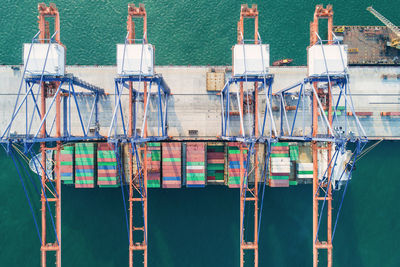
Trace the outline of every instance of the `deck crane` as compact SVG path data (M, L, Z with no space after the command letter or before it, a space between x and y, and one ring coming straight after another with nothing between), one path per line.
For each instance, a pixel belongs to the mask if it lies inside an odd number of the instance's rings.
M396 37L392 39L391 38L390 46L395 48L400 49L400 28L395 25L386 18L372 7L372 6L366 8L371 13L379 20L384 24L393 32Z

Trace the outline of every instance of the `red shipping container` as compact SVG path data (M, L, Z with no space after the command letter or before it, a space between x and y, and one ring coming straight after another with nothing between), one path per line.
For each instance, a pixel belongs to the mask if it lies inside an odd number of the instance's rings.
M116 162L116 158L98 158L98 162Z
M272 151L271 154L288 154L288 151Z
M150 180L160 180L160 173L148 173L147 177L149 181Z
M96 184L101 185L115 185L118 183L115 181L98 181L98 183Z
M272 187L289 187L289 180L271 180L270 178L269 182L269 186Z
M75 188L94 188L94 184L75 184Z
M162 187L165 188L181 188L181 185L179 184L163 184Z
M207 163L212 164L223 164L225 163L224 159L209 159L208 158Z
M60 157L60 161L63 161L68 162L73 161L73 155L71 154L61 154Z
M208 153L207 154L207 158L210 159L223 159L224 157L224 152L210 152Z
M190 170L188 168L186 172L189 174L190 173L205 173L205 169L201 170Z
M82 169L87 169L91 170L95 168L94 167L93 165L76 165L75 167L77 170Z
M91 159L95 156L93 154L75 154L75 157L78 158L89 158Z
M200 156L192 155L188 155L186 161L189 162L204 162L205 160L205 159L204 155L198 155Z

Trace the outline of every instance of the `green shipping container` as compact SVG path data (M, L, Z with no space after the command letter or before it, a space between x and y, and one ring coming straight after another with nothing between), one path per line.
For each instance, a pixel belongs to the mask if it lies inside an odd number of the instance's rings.
M274 154L272 152L270 156L273 157L289 157L289 154L288 153L282 154Z
M151 160L154 161L160 161L161 159L161 151L151 151Z
M288 180L289 178L289 176L270 176L270 179L273 180Z
M159 147L162 145L158 142L151 142L146 144L148 145L146 146L153 147Z
M298 146L291 146L289 147L290 157L291 161L297 161L299 158L299 150Z
M98 185L100 189L101 188L116 188L120 186L117 184L115 185Z
M298 182L296 181L289 181L289 185L292 186L298 185Z
M150 188L160 188L160 181L158 180L147 180L147 187Z
M207 167L207 171L210 170L224 170L224 164L208 164Z
M228 184L240 184L240 176L230 176L228 179Z
M297 171L298 174L313 174L313 171Z
M166 162L181 162L181 158L163 158L163 161Z
M203 166L206 164L203 162L187 162L186 165L189 166Z
M285 147L289 145L287 142L280 142L276 143L273 143L272 146Z

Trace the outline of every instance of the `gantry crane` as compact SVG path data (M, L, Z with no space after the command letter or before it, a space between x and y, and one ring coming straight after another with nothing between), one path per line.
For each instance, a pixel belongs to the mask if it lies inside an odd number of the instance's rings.
M153 51L151 44L148 44L147 37L147 15L144 4L137 6L128 3L127 30L126 40L124 44L118 45L116 53L122 57L117 56L117 68L120 68L118 76L115 79L115 88L116 96L113 114L108 136L108 142L113 143L117 153L117 149L120 142L128 143L129 171L128 177L129 181L129 214L127 220L129 246L129 266L133 266L134 258L134 252L139 251L143 252L143 265L147 266L148 241L147 218L147 199L148 195L147 188L148 165L147 156L147 142L159 141L167 139L167 104L170 91L161 75L147 72L143 66L145 58L144 49ZM158 115L158 124L157 134L154 135L148 134L148 126L147 119L150 108L149 105L151 98L155 99ZM125 121L121 98L124 88L129 88L129 102L128 129L126 132L124 121ZM143 98L143 117L142 126L139 134L136 128L137 124L137 103ZM138 38L136 37L135 22L137 18L143 20L143 35ZM123 132L121 133L118 128L117 118L121 119ZM156 92L151 92L152 84L156 84L157 88ZM124 177L123 168L120 168L120 175ZM134 64L138 69L130 69ZM133 56L134 62L129 63ZM133 211L137 211L136 215Z
M400 29L381 14L377 11L371 6L366 9L371 13L384 24L393 32L396 37L391 40L391 42L390 46L395 48L400 49Z
M56 161L54 171L56 175L55 180L56 185L54 189L49 185L50 181L46 174L46 168L44 167L42 169L41 181L42 185L41 206L41 221L42 225L41 238L41 263L43 267L46 267L47 255L47 251L54 251L56 254L56 266L61 267L61 191L60 166L60 160L61 142L59 139L56 143ZM60 44L60 20L58 10L54 3L47 7L43 2L37 6L39 13L38 20L40 33L39 38L40 43L51 43L49 22L45 18L54 17L54 27L55 41ZM46 138L46 99L49 95L50 90L52 92L60 86L60 81L48 82L41 81L41 107L40 112L43 123L41 129L41 137ZM55 233L56 237L54 242L48 242L46 238L46 224L47 218L46 205L54 205L55 212L54 216L51 220L56 229ZM61 95L59 92L56 96L56 137L61 137L61 121L60 117L61 111ZM47 148L45 141L40 144L42 157L41 162L42 166L46 166L46 150L55 148Z
M240 149L240 266L243 267L245 263L244 258L245 251L253 251L254 255L254 266L258 266L258 181L258 161L257 154L258 144L254 144L254 170L255 178L254 185L252 188L248 180L248 167L244 167L244 152L247 151L248 155L246 161L248 166L252 151L247 148L246 146L241 143L239 147ZM244 43L244 19L247 18L254 19L254 43L258 44L258 14L257 5L253 4L250 9L247 4L245 5L241 5L240 18L237 27L237 43L239 44ZM245 216L244 210L247 202L249 203L253 203L254 207L254 234L253 241L246 241L244 216ZM258 108L258 82L254 82L254 134L256 138L258 135L258 120L257 116ZM240 83L240 98L239 102L241 106L240 110L242 119L244 114L243 110L244 106L243 103L244 99L243 82L242 80ZM240 134L243 134L244 129L240 128Z
M38 3L38 21L39 31L32 39L31 44L24 44L24 66L15 104L10 121L0 137L0 143L5 146L7 152L12 158L21 180L23 175L30 175L21 171L25 166L18 166L19 162L14 153L19 152L24 158L33 157L34 144L40 144L41 161L34 165L36 173L40 174L40 189L41 211L41 232L39 229L37 221L31 205L29 195L26 196L31 208L41 246L41 266L47 266L49 252L55 253L55 266L61 266L61 189L60 166L60 153L63 141L79 141L103 138L97 132L93 135L88 135L93 115L97 124L97 101L100 96L105 94L103 89L85 82L70 74L66 75L64 70L65 64L65 49L60 40L60 18L58 10L55 4L47 5L43 3ZM88 123L81 113L80 103L77 96L93 98L93 104ZM72 109L78 115L81 128L83 134L72 133L71 113ZM48 161L47 152L54 152L55 162L53 170L56 177L48 173ZM18 127L25 126L19 136L13 135L13 124L19 123ZM50 32L51 27L48 18L54 18L54 32ZM74 85L89 91L76 93ZM48 62L49 55L58 57L58 61ZM54 114L54 118L48 126L47 122L50 113ZM23 152L17 149L16 144L24 147ZM30 59L35 52L35 62L31 63ZM21 91L25 81L25 92ZM32 107L32 112L29 112L28 107ZM60 123L63 114L63 124ZM32 129L38 126L37 131Z
M133 165L132 158L135 157L132 142L129 145L129 169L130 173L129 186L129 267L133 266L134 251L143 251L143 266L147 267L147 254L148 250L147 235L147 158L147 145L145 144L141 149L143 157L143 166L141 170L139 168L138 173L133 173ZM135 25L134 18L143 18L143 43L147 43L147 16L145 8L143 4L140 4L138 8L133 4L128 4L127 30L128 34L127 42L131 44L135 43ZM132 139L134 121L133 116L133 102L136 98L134 98L133 93L132 81L129 81L129 119L130 119L128 136ZM142 210L143 222L139 227L135 226L134 218L134 214L133 214L135 206ZM147 104L147 82L143 82L144 89L143 96L144 109L146 109ZM134 235L137 232L143 232L142 242L135 242ZM145 139L147 136L147 121L145 121L143 136ZM143 182L139 178L143 178Z
M329 182L325 182L320 185L319 180L318 168L320 151L326 151L327 155L327 161L330 162L332 155L332 142L322 142L312 141L313 175L313 266L316 267L318 264L318 258L319 250L326 249L327 251L327 266L332 267L332 188ZM320 101L324 110L327 110L328 114L328 127L332 127L332 103L331 82L329 79L329 72L328 75L328 90L319 89L316 81L312 83L314 90L319 95L313 94L312 109L312 136L317 138L319 123L319 108L318 104ZM317 5L314 14L314 19L311 23L310 32L310 47L316 44L319 38L318 33L318 23L319 19L328 19L328 35L327 44L332 44L333 38L332 34L333 24L333 10L331 5L329 5L325 8L321 5ZM322 201L327 202L326 216L327 224L327 228L326 241L320 241L318 237L319 218L324 214L320 214L319 203ZM327 194L321 197L319 188L321 185ZM331 165L329 165L327 172L329 178L331 175Z

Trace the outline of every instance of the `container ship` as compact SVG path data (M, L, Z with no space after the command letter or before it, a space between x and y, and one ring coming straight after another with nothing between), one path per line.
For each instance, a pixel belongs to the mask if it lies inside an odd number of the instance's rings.
M141 161L146 161L147 167L147 188L202 188L208 185L222 185L232 188L240 188L240 155L239 143L235 142L148 142L146 146L146 158L143 150L140 156ZM121 145L117 147L106 142L66 143L60 151L60 175L62 183L77 188L113 188L129 184L129 161L135 161L135 157L129 158L128 145ZM302 184L311 184L313 179L312 149L309 143L287 142L279 142L271 146L271 153L269 159L265 155L265 147L259 150L258 157L261 163L268 160L268 166L267 184L271 187L287 187ZM337 162L336 172L341 173L351 164L351 151L349 150L342 154ZM333 189L340 190L341 185L351 179L346 170L340 180L332 180ZM30 163L30 168L35 172L40 169L40 163L35 156ZM48 162L55 162L56 152L48 154ZM243 167L247 165L247 151L243 151ZM56 177L53 166L49 163L50 177ZM321 165L327 167L326 157L322 157ZM324 178L323 166L321 172L317 174L320 180ZM138 173L137 164L133 164L133 172ZM249 182L254 184L254 176L249 176ZM249 162L249 169L254 168L254 162ZM258 177L262 177L261 170ZM134 182L139 183L139 179Z

